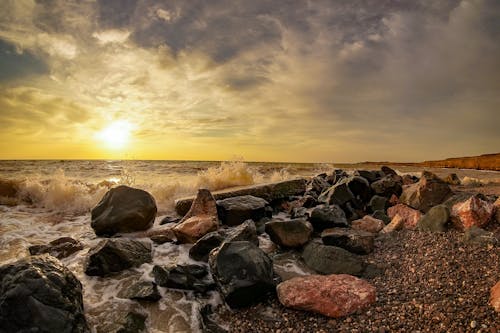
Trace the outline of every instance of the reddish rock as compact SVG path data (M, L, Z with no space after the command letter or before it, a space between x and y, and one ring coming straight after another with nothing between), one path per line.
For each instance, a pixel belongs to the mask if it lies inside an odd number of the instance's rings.
M398 204L394 206L387 209L387 214L392 220L398 214L403 220L404 228L409 229L415 229L418 221L421 218L422 214L421 212L406 205L402 204Z
M382 229L381 233L389 233L398 230L402 229L404 226L404 219L398 214L397 214L392 218L391 222Z
M389 205L392 206L396 205L400 203L399 200L399 198L395 195L393 194L389 199Z
M432 207L441 203L451 195L451 190L448 184L432 173L424 171L422 176L418 183L410 185L403 186L403 192L399 198L400 202L421 211L426 212Z
M494 202L493 206L494 205L495 212L494 217L494 221L495 219L496 223L500 224L500 198L499 198Z
M209 232L217 230L218 226L218 220L217 209L215 200L209 190L205 189L199 189L197 196L193 202L191 208L179 223L179 224L172 228L173 231L178 241L182 243L194 243L199 239Z
M494 308L496 312L500 312L500 281L499 281L491 288L489 304Z
M365 215L362 219L355 220L351 222L352 229L366 231L366 232L377 233L383 229L385 225L385 223L381 220L375 218L369 215Z
M334 274L332 275L312 275L301 277L296 277L281 283L277 287L277 292L279 300L285 307L318 313L330 317L336 318L345 316L364 308L375 302L376 298L376 289L369 283L363 280L350 275L342 274Z
M415 181L412 176L411 176L407 174L406 174L402 176L402 181L403 185L410 185L415 183Z
M487 224L491 219L494 213L494 204L483 200L476 196L472 196L468 200L454 204L451 210L451 219L455 227L460 230L464 230L473 226L481 227Z

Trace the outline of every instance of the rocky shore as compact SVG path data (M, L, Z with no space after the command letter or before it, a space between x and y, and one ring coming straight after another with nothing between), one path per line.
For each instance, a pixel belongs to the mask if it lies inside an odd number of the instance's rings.
M169 292L189 293L197 299L199 312L196 316L200 331L213 332L500 332L500 200L497 193L462 187L456 174L443 179L425 170L420 177L399 174L385 166L378 170L357 170L351 173L338 169L309 179L300 179L227 190L214 193L202 188L195 197L177 200L176 210L179 215L166 216L156 225L157 208L154 197L145 191L125 186L113 187L91 212L91 225L99 242L89 249L81 270L91 279L111 279L124 272L145 265L152 268L112 296L130 301L128 309L116 314L121 320L111 323L98 323L91 329L100 332L143 332L148 330L148 304L155 303ZM0 267L0 332L34 331L45 332L89 332L91 328L85 318L80 281L58 260L84 249L80 241L67 237L29 248L30 257ZM177 262L166 265L155 262L155 253L164 242L189 249L189 262ZM216 306L209 298L217 292L222 302Z

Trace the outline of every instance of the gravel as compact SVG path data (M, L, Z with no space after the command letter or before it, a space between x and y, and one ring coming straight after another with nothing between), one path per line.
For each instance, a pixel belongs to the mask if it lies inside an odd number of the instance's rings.
M375 265L384 271L378 276L367 278L377 289L377 301L367 309L343 318L334 319L315 314L287 309L280 305L276 297L272 296L265 302L243 310L233 311L221 306L216 312L220 322L230 327L230 332L438 332L481 332L500 333L500 314L496 313L488 304L490 288L500 279L500 247L462 243L463 234L457 231L451 230L444 233L429 233L404 230L386 235L382 235L377 238L374 252L364 257L366 261ZM487 228L500 235L500 225L494 225Z

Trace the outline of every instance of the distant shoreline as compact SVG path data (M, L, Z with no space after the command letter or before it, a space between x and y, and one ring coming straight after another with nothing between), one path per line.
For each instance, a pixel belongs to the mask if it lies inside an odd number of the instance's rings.
M471 169L482 170L500 171L500 152L495 154L486 154L478 156L466 157L450 158L442 160L427 161L421 162L370 162L370 161L358 163L356 164L381 165L410 166L417 167L447 168Z

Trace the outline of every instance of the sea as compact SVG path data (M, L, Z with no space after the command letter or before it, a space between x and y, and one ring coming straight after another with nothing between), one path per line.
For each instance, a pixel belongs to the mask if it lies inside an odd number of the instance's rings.
M147 314L147 331L155 333L168 332L200 332L200 310L203 305L210 304L214 306L224 304L215 290L202 298L194 293L160 288L161 300L154 303L140 303L118 297L118 293L137 280L154 281L151 272L153 265L167 265L197 263L188 257L189 245L176 245L169 243L154 246L153 262L126 271L111 277L90 277L83 273L87 251L100 241L90 226L90 211L110 188L122 184L146 190L155 198L158 207L157 226L164 217L173 215L175 199L196 194L197 188L206 188L212 191L238 186L258 184L297 178L310 178L318 174L340 169L352 172L357 169L379 169L376 165L330 163L275 163L232 161L165 161L125 160L2 160L0 164L0 182L10 181L15 183L18 190L16 197L0 197L0 264L8 263L29 255L27 248L32 245L45 244L60 237L69 236L85 244L83 250L61 260L77 277L83 285L83 294L86 317L92 332L116 332L122 314L134 311ZM455 172L464 184L476 185L500 182L500 172L479 170L445 169L427 169L442 177ZM421 175L422 168L399 166L395 170L401 174ZM284 264L284 269L301 272L301 268L290 262Z

